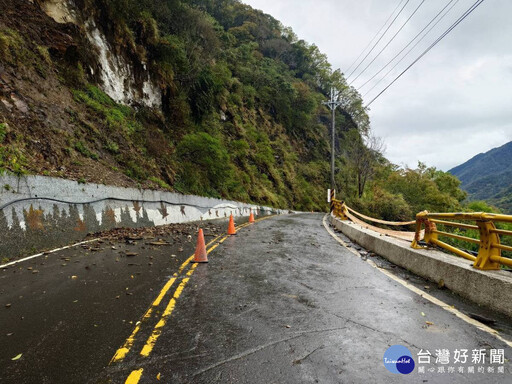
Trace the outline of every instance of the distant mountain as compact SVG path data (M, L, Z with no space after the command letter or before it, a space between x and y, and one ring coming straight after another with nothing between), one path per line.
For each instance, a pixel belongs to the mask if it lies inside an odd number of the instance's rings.
M481 153L464 163L448 171L462 181L461 188L468 192L470 200L485 200L494 205L502 209L505 213L512 214L512 141L500 147L493 149L485 153Z

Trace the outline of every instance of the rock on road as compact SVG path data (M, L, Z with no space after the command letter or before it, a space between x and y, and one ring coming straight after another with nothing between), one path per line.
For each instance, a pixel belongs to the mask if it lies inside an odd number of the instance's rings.
M54 371L50 381L46 381L44 367L38 366L38 372L20 372L12 368L16 363L3 354L1 364L11 375L0 382L37 382L23 380L23 373L32 380L40 375L40 382L69 383L124 383L130 375L132 382L147 383L375 383L410 382L446 383L510 383L511 367L507 360L504 365L505 373L487 373L489 349L504 349L506 359L512 357L512 349L492 335L477 329L396 282L340 245L322 226L323 214L298 214L270 218L244 228L217 246L209 255L210 262L184 271L148 320L142 322L125 358L109 365L110 358L130 335L136 323L95 340L96 347L89 345L83 354L70 353L66 350L56 350L41 337L37 347L50 351L61 359L80 359L76 375L63 377ZM469 349L469 361L473 349L484 349L486 353L485 374L477 373L437 373L442 364L435 363L435 352L440 349ZM152 285L152 289L126 303L135 320L141 318L171 274L176 272L179 263L150 274L141 273L137 278L143 286ZM389 373L383 365L384 352L395 343L408 347L416 364L416 369L409 376ZM428 350L432 353L432 360L425 373L418 373L417 352ZM107 319L116 319L112 309L98 297L96 301ZM156 334L157 339L147 356L140 355L141 347ZM163 327L158 327L170 300L174 300L173 308ZM76 348L87 335L76 334ZM175 292L178 286L183 288L177 298ZM95 355L94 349L105 351Z

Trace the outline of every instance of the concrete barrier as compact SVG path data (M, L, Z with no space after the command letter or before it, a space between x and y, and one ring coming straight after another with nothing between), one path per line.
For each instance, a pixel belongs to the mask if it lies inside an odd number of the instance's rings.
M412 249L409 242L386 236L347 221L342 221L331 216L330 221L332 225L356 243L369 250L383 257L391 262L431 281L438 283L442 280L446 288L478 304L508 315L512 317L512 273L503 271L483 271L472 268L472 262L459 257L434 250L420 250Z
M3 174L0 178L0 261L65 245L83 240L88 233L93 233L119 227L144 227L204 220L228 218L231 213L235 216L249 216L251 208L259 215L286 212L273 208L225 200L160 191L118 187L95 184L81 184L75 181L41 176L18 177Z

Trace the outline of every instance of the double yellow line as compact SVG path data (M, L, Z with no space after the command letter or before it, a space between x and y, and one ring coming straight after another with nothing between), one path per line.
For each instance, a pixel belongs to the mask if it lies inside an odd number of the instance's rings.
M145 313L123 345L115 353L109 364L122 362L130 352L136 340L136 336L140 330L144 322L151 318L151 316L186 267L191 264L190 269L186 272L185 276L174 292L162 315L139 354L143 357L148 357L151 353L169 318L176 307L176 303L197 267L198 263L191 263L195 255L191 255L187 260L183 262L179 269L167 282L163 287L157 297ZM220 235L206 245L208 255L214 250L230 236L225 235ZM143 368L141 368L131 372L124 384L137 384L142 376ZM246 223L237 227L237 231L251 224ZM273 216L267 216L254 221L258 222Z
M147 321L151 316L153 312L160 304L163 298L174 284L178 277L194 258L194 254L184 262L182 264L179 269L164 286L157 297L142 317L131 334L127 339L121 348L118 349L108 365L123 361L130 351L135 341L137 334L140 330L143 322ZM187 282L188 282L188 277L183 285L184 279L183 280L174 293L173 296L166 309L178 298ZM193 263L191 270L186 274L190 276L197 266L197 263ZM216 242L221 236L219 236L207 244L207 247ZM209 253L219 245L217 243L214 247L211 248L206 252ZM145 347L147 351L146 345Z

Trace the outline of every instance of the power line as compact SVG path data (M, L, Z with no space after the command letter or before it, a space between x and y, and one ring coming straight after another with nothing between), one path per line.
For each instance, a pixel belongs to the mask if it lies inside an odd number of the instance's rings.
M486 0L477 0L465 13L433 43L417 58L403 71L375 97L365 106L368 107L400 78L404 74L415 64L424 56L436 45L447 35L470 14L480 5Z
M367 45L361 52L358 56L347 69L346 72L350 71L350 70L359 59L370 46L380 33L385 27L391 18L403 2L405 0L400 0L400 1L396 7L382 26L372 39L370 41Z
M402 12L405 7L406 7L410 0L407 0L398 13L394 18L392 21L381 36L377 41L372 47L370 50L351 73L347 76L347 80L361 65L375 48L382 39L386 34L390 28L391 27Z
M376 88L378 84L379 84L402 62L415 48L435 27L454 7L458 2L460 0L456 0L455 2L442 16L414 45L414 46L409 49L406 53L388 72L368 90L363 96L364 97L369 94L372 90Z
M401 31L410 20L423 4L424 4L425 0L422 0L420 3L409 17L405 22L392 37L388 42L378 53L370 62L349 84L350 85L361 76L382 53L391 43Z
M368 90L363 96L363 98L369 94L372 90L376 88L378 84L379 84L402 62L415 48L436 26L439 22L441 22L444 18L454 7L459 1L460 0L456 0L452 5L442 16L416 43L414 46L409 49L406 53L388 72Z
M403 49L399 52L387 63L377 72L364 83L358 87L359 90L374 79L377 76L387 67L402 53L430 26L449 5L455 1L451 8L443 15L433 27L444 18L449 11L457 4L459 0L450 0L435 16L408 44L402 48ZM433 28L432 28L417 42L419 43ZM408 53L412 51L411 49L400 61L401 61L406 57ZM413 48L417 45L416 44Z

